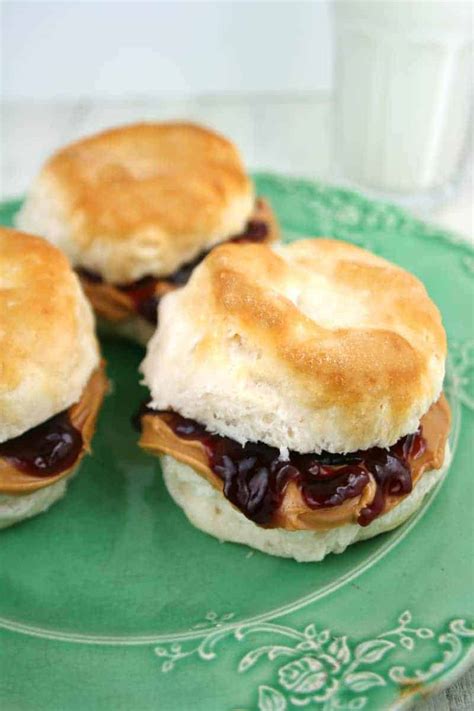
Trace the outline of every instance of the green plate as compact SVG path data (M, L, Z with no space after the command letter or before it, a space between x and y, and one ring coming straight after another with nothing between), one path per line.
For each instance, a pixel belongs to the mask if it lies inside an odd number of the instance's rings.
M394 206L373 202L352 192L274 175L257 175L257 191L271 200L288 241L306 235L329 235L353 241L417 273L442 311L450 342L450 363L446 386L455 418L451 444L455 455L447 477L411 521L395 531L354 546L342 555L331 555L322 563L306 564L270 557L236 544L223 544L193 528L163 489L157 460L140 452L130 418L146 393L138 384L137 367L144 353L138 346L112 339L102 341L112 387L101 414L92 455L83 464L81 474L70 483L67 496L46 514L0 533L0 704L2 708L41 711L112 709L116 710L281 711L303 707L328 710L401 708L453 681L470 663L473 645L473 488L472 464L474 343L472 339L474 252L450 234L415 220ZM20 202L10 202L1 208L0 221L9 225Z

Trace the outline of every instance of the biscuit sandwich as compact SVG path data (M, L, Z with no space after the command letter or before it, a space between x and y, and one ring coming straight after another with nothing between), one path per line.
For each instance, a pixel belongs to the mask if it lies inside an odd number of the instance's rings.
M35 182L17 218L18 228L42 235L66 253L77 273L102 325L144 344L155 329L158 303L163 294L185 284L194 268L216 244L227 241L271 242L277 238L277 227L269 205L255 196L253 186L245 171L237 150L231 142L212 131L189 123L141 123L112 129L81 140L60 150L47 161Z
M306 561L319 561L329 552L339 553L352 543L395 528L412 515L441 477L449 459L450 408L442 392L446 353L446 338L439 312L420 281L410 273L360 248L334 239L311 239L284 246L250 245L224 245L215 249L194 272L185 288L165 296L160 304L159 327L149 343L142 370L151 397L140 414L141 448L159 456L167 489L194 525L219 539L243 543L270 554Z
M44 511L65 493L67 483L88 450L106 387L106 380L95 336L92 310L65 255L42 239L10 229L0 228L0 529Z

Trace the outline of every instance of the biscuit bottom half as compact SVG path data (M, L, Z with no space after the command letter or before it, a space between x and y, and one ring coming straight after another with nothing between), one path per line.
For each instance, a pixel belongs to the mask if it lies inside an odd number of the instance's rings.
M356 523L348 523L325 531L307 530L286 530L279 528L264 528L256 525L230 504L219 491L190 467L167 455L160 458L165 484L174 501L181 507L189 520L195 527L221 540L244 544L271 555L294 559L300 562L320 562L328 553L341 553L351 544L376 536L400 526L420 507L427 494L442 480L450 461L450 451L448 445L445 450L445 459L441 468L424 472L411 493L396 506L375 520L368 527L362 527Z

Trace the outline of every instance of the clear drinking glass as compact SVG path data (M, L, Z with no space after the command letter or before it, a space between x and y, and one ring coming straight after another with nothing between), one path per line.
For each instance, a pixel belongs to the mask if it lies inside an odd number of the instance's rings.
M461 174L470 143L472 121L472 77L473 5L469 2L417 0L368 1L335 0L336 56L335 150L338 167L344 179L393 199L410 204L426 201L438 201L450 194Z

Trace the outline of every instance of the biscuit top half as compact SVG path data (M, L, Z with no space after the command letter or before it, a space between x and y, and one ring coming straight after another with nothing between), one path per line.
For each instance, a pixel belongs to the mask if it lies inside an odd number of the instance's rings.
M121 284L132 282L146 276L162 277L168 275L203 251L243 231L254 206L253 188L236 149L231 142L214 132L190 123L142 123L112 129L78 141L60 150L46 163L32 188L18 219L18 227L43 236L66 252L73 264L98 273L109 283Z
M65 256L54 247L42 239L13 230L0 228L0 442L13 438L64 410L79 400L92 372L98 366L99 356L91 309Z
M290 449L301 452L347 452L377 446L387 447L418 428L419 421L440 394L445 370L446 338L440 315L422 283L410 273L358 247L331 239L312 239L275 247L247 244L218 246L196 270L186 288L163 297L159 315L159 328L152 339L142 368L152 397L152 408L174 410L203 424L210 430L240 441L261 441L284 451Z

